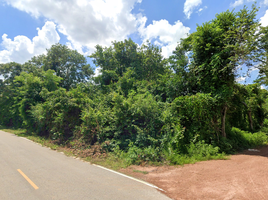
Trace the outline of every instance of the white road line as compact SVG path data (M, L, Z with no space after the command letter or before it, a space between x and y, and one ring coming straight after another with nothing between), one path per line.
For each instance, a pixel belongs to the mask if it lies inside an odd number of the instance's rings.
M165 192L164 190L154 185L138 179L134 178L130 176L128 176L124 174L118 172L104 167L99 165L93 164L91 164L95 166L103 169L114 173L122 176L136 181L144 184L151 187L155 188L164 192Z

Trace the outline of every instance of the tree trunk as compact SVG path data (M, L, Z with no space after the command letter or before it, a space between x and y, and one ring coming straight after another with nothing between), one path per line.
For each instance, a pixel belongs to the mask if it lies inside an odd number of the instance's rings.
M214 116L213 117L211 121L212 125L213 126L215 131L217 135L218 140L219 140L219 136L220 130L218 124L217 116L216 115Z
M248 113L248 117L250 125L251 130L253 131L253 123L252 119L251 110L249 110Z
M222 119L221 117L222 126L221 133L222 131L222 136L226 138L225 125L226 114L227 110L227 106L225 105L222 110Z
M253 123L252 119L251 110L247 105L245 102L242 102L246 107L248 111L248 118L250 125L251 130L253 131Z

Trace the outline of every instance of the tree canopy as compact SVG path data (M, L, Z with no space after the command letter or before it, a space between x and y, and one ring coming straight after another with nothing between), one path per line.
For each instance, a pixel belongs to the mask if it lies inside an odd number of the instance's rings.
M37 57L34 57L27 63L29 67L33 65L45 71L50 69L55 71L56 75L62 78L62 82L60 83L61 87L65 88L69 90L77 85L78 83L87 82L91 77L94 73L92 68L87 62L86 58L81 54L74 50L69 49L66 45L58 44L52 45L51 49L48 49L46 55L41 55Z
M113 42L112 46L108 48L106 47L104 48L98 45L96 47L96 51L90 56L97 67L100 67L102 75L99 77L102 83L106 85L110 84L112 82L117 82L119 77L121 77L126 73L128 69L134 72L133 76L138 80L153 80L157 78L159 74L164 74L165 68L166 63L161 54L161 50L156 46L153 45L148 42L140 47L136 44L130 39L120 42Z

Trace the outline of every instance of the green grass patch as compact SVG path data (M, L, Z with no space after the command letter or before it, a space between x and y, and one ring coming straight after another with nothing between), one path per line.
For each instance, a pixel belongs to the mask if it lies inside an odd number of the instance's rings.
M27 130L25 129L19 129L6 127L0 126L0 130L7 132L12 133L19 136L23 136L23 138L26 134L27 136Z
M100 165L110 169L117 170L128 167L130 165L123 159L118 157L112 153L108 153L105 157L99 157L95 158L89 157L85 158L85 160L90 162L94 164Z

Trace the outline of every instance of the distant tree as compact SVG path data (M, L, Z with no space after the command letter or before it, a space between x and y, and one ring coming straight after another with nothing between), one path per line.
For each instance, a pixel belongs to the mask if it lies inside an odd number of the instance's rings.
M50 69L55 71L56 75L62 78L62 82L61 82L60 86L68 90L76 86L78 83L87 82L94 73L92 68L87 62L86 58L81 54L74 50L69 49L66 45L58 44L53 45L50 49L47 50L47 54L34 57L28 62L24 65L28 68L29 72L33 72L32 68L41 68L45 71Z
M254 83L256 84L250 84L246 85L236 84L234 89L234 93L232 99L231 98L232 104L231 102L233 110L229 110L228 115L228 119L231 126L237 127L243 130L255 131L259 129L263 126L264 121L267 116L267 110L265 106L268 93L266 89L261 89L260 84Z
M130 39L120 42L113 42L111 47L106 47L104 48L98 45L96 46L96 50L90 57L94 59L93 61L96 66L101 68L101 75L97 80L103 84L107 85L113 82L117 82L124 74L129 69L133 71L133 75L136 79L141 80L152 80L158 77L159 74L163 74L165 71L165 65L166 63L161 54L161 50L157 47L153 45L148 42L140 47L136 44Z
M4 83L2 84L11 84L13 81L15 77L15 76L19 76L20 74L23 70L23 66L21 64L14 62L9 62L11 63L0 64L0 76L4 77L3 78L2 82Z

